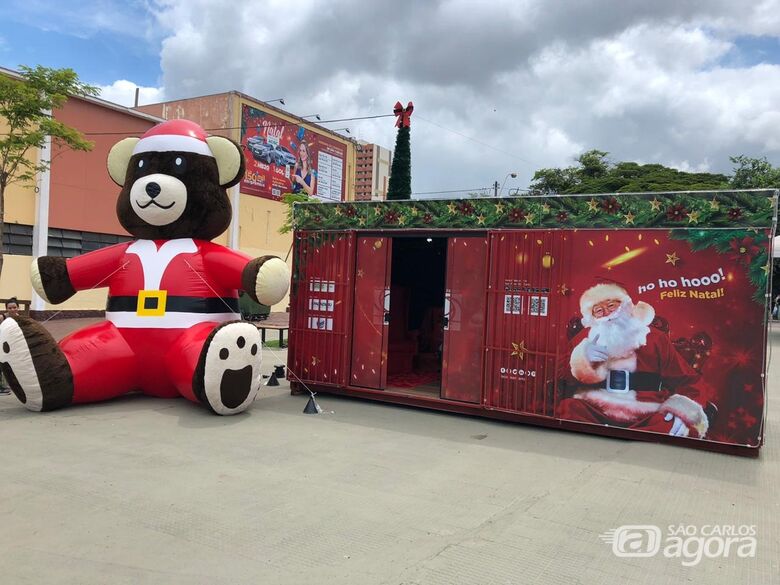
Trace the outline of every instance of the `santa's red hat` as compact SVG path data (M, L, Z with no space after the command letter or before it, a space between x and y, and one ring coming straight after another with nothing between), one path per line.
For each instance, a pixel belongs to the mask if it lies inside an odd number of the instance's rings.
M608 282L594 285L583 293L580 299L580 308L583 315L590 315L593 307L597 303L612 299L617 300L623 303L627 301L631 303L631 299L625 288L616 283Z
M213 157L213 154L206 140L208 136L201 126L191 121L182 119L167 121L154 126L145 133L134 147L132 153L133 155L146 152L164 152L168 151L187 152Z

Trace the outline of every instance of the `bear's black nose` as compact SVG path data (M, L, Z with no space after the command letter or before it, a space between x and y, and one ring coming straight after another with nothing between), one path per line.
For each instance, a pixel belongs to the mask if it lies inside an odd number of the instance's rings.
M151 182L146 185L145 190L147 194L150 198L154 198L160 194L161 188L157 182Z

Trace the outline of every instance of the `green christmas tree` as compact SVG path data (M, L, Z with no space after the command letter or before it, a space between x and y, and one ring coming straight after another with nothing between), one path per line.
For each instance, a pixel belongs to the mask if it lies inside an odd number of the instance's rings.
M410 140L410 117L413 110L413 105L410 101L405 109L398 101L394 109L394 113L397 117L396 125L398 129L394 157L392 163L387 196L387 200L406 200L411 199L411 163Z

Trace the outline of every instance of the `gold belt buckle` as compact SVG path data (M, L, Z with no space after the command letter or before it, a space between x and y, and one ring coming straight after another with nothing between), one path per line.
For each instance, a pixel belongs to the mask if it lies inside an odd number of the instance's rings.
M166 310L167 290L142 290L138 292L138 297L136 313L139 316L164 316Z

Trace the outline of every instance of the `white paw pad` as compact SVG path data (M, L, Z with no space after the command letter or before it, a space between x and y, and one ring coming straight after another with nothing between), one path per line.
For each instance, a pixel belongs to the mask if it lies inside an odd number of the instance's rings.
M206 399L213 410L219 415L228 415L240 413L252 404L261 385L261 344L260 333L254 325L247 323L232 323L219 328L212 338L206 351L203 386Z
M10 383L13 391L26 408L32 411L41 411L43 407L43 396L39 380L25 336L18 324L13 318L5 318L0 325L0 363L7 364L21 389Z

